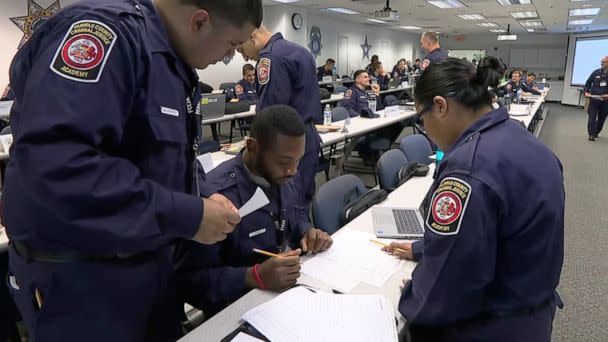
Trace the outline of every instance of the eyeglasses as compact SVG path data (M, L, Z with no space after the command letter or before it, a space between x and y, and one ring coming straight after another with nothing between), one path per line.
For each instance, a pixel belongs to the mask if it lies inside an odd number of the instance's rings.
M418 120L422 120L422 116L427 112L431 110L434 105L433 103L422 108L422 110L418 111L417 109L416 118ZM456 96L456 92L454 91L450 91L452 92L449 92L445 95L441 97L448 98Z

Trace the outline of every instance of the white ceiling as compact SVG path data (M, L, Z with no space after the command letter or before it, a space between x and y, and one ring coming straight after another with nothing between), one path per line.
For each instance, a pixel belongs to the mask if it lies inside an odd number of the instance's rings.
M459 0L468 7L459 9L441 9L430 4L424 0L391 0L391 8L400 12L400 20L399 25L413 25L447 34L489 33L489 28L476 26L477 22L493 22L505 29L510 24L512 33L521 34L526 34L526 27L522 27L518 21L511 16L509 12L526 11L537 11L545 29L550 33L557 33L608 30L608 11L605 7L606 0L593 0L577 2L570 2L570 0L532 0L532 5L522 5L502 6L495 0ZM340 17L344 19L379 26L386 26L386 24L377 24L364 20L373 17L373 12L382 9L385 4L385 0L299 0L292 5L302 6L325 15ZM569 8L601 7L600 13L595 17L588 17L595 20L588 26L578 26L568 27L568 20ZM343 7L359 11L361 15L349 15L327 14L318 10L327 7ZM475 14L480 13L488 19L484 20L465 20L456 16L460 14ZM263 0L266 5L282 5L270 0ZM577 17L574 19L587 19L587 17ZM396 22L389 25L397 25ZM529 33L533 34L544 34L542 33Z

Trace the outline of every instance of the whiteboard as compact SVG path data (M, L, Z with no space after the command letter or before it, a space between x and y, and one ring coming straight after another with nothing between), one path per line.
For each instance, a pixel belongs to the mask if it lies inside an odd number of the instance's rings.
M608 36L603 36L599 37L579 38L576 39L574 54L574 60L572 68L572 73L571 86L584 86L587 80L593 71L600 68L600 62L602 58L608 55Z

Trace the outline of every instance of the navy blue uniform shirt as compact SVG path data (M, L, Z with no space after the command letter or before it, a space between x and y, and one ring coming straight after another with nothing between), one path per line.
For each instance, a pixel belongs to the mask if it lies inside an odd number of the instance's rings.
M596 70L591 74L586 82L584 87L584 91L592 94L593 95L603 95L608 94L608 72L604 72L601 68Z
M245 80L246 79L241 79L237 84L234 89L235 95L240 101L249 101L253 103L257 102L257 91L255 86L255 82L252 84Z
M437 173L436 179L431 189L433 193L425 223L424 254L413 273L412 280L405 288L400 301L399 310L411 325L441 326L475 317L485 313L513 312L537 306L553 298L560 278L564 249L564 213L565 197L561 163L552 152L518 123L510 119L506 109L502 108L484 115L463 133L446 153ZM479 336L479 340L494 340L487 336Z
M372 85L374 82L379 85L381 90L387 90L389 87L390 78L389 75L379 75L371 74L370 77Z
M372 97L367 91L361 89L355 85L353 85L346 91L344 95L344 99L340 101L340 105L348 110L350 116L353 117L359 116L363 108L369 108L369 102ZM380 110L384 108L380 96L376 97L377 105L376 110Z
M425 70L427 68L433 63L435 63L448 58L449 57L445 51L440 48L437 48L429 53L421 63L421 70Z
M298 216L296 205L298 194L297 183L293 179L281 186L271 185L265 180L252 174L247 168L240 153L234 158L221 164L207 175L207 182L211 182L218 192L232 201L236 207L240 207L252 197L258 187L265 191L270 203L264 207L244 217L231 234L223 241L211 246L185 241L181 252L180 265L178 273L188 302L202 308L208 307L217 310L242 296L246 290L244 282L246 270L256 264L264 262L267 258L252 251L253 247L279 254L279 245L284 249L287 245L294 249L299 247L299 242L303 236L312 226L307 216ZM283 227L283 232L278 232L276 226Z
M392 77L400 79L402 81L407 80L409 73L407 65L401 72L398 68L398 66L395 66L393 69L392 73Z
M85 1L64 9L47 21L19 51L13 60L10 71L11 83L16 99L11 112L11 123L14 140L6 174L4 193L4 220L11 240L29 243L30 247L50 251L85 251L89 254L118 252L127 253L156 250L179 238L192 238L199 226L203 211L199 194L191 195L194 184L192 141L188 121L187 98L192 97L198 82L197 74L174 53L163 25L151 2L145 1L136 7L132 1L110 1L102 5L97 2ZM199 103L200 96L196 93L191 103Z
M323 122L318 85L318 81L315 74L315 63L311 54L303 47L284 39L281 33L275 33L266 46L260 53L260 59L257 65L258 104L257 111L261 110L271 105L284 104L291 106L298 112L306 124L313 123L319 124Z
M530 92L530 90L527 84L523 81L516 83L512 80L510 80L505 87L505 89L509 92L513 93L517 93L518 90L522 90L524 92Z
M322 81L324 76L333 76L333 72L332 70L326 71L324 66L320 66L322 67L317 68L317 79L319 82Z

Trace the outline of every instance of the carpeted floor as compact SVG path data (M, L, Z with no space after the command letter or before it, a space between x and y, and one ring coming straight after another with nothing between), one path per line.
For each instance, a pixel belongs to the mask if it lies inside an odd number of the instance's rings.
M549 104L550 113L543 126L540 137L561 159L564 169L566 193L565 257L559 290L565 304L564 310L558 311L554 324L553 341L576 342L581 341L608 342L608 178L608 129L594 142L588 142L586 129L587 115L582 109L554 104Z

